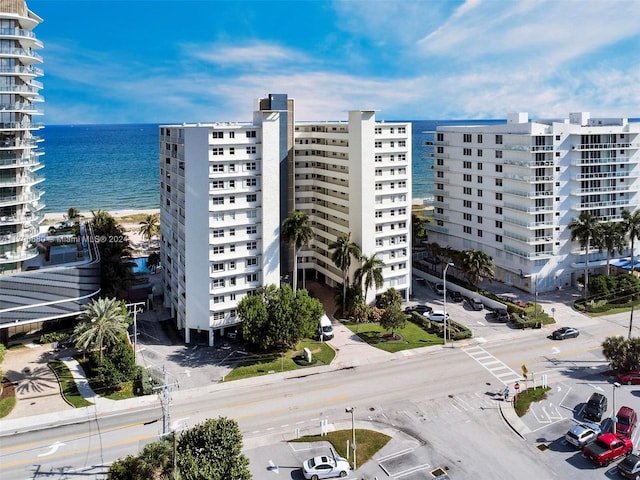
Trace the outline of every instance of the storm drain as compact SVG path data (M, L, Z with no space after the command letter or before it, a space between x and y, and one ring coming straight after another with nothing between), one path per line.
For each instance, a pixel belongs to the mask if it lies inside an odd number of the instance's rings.
M442 477L446 475L446 471L443 468L439 467L429 473L435 477L435 478Z
M538 444L536 447L541 451L545 451L549 449L548 445L544 444Z

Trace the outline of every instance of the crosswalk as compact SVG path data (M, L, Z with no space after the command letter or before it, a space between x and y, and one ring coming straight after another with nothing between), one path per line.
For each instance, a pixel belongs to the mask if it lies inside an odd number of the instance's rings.
M482 366L501 382L505 385L508 385L521 379L522 375L516 372L478 345L461 349L474 360Z

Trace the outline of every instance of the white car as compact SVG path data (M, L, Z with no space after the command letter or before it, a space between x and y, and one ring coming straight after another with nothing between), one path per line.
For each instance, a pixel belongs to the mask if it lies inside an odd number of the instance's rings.
M580 449L586 445L596 440L596 439L601 432L601 428L596 424L586 422L582 422L572 427L565 435L565 439L567 442Z
M445 315L443 311L437 310L432 310L434 311L424 313L423 315L425 316L431 321L439 323L443 323L445 318ZM446 319L449 320L450 316L448 312L446 315Z
M336 456L330 456L320 456L309 459L304 462L302 467L304 478L308 480L316 480L328 478L340 477L342 478L347 476L350 470L349 462L344 458Z

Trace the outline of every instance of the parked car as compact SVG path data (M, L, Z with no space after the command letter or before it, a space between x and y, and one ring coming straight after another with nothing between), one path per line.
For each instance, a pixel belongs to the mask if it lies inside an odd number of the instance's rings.
M579 330L575 328L571 327L563 327L552 332L552 338L555 340L563 340L567 338L575 338L579 336Z
M586 420L590 420L596 422L600 422L604 413L607 409L608 402L606 397L598 392L592 394L587 403L584 409L583 416Z
M572 427L565 435L565 440L570 444L580 449L581 449L586 445L596 440L597 437L601 434L601 430L599 426L595 424L587 422L583 422Z
M617 470L620 475L628 479L640 480L640 456L634 454L630 454L617 465Z
M459 291L451 290L447 292L451 300L455 302L462 302L464 297L462 295Z
M334 338L334 333L331 321L327 316L328 315L323 315L320 320L319 325L319 334L320 340L330 340Z
M604 466L609 464L613 461L632 452L633 448L633 444L630 439L622 436L610 433L606 433L597 437L596 441L587 445L583 449L583 454L598 466Z
M637 415L635 411L630 407L626 406L622 406L618 411L616 417L617 421L616 426L616 432L619 434L629 438L631 437L635 428L637 424Z
M443 323L445 319L445 315L443 311L439 310L433 310L433 311L422 314L425 316L431 321L439 323ZM446 317L447 321L451 317L447 311Z
M479 311L484 309L484 305L480 299L475 297L468 299L469 304L473 310Z
M431 307L427 305L420 304L416 305L410 306L405 307L404 312L407 313L416 312L424 314L425 313L432 311L432 307Z
M439 295L443 295L444 293L444 284L442 283L438 283L434 285L434 289Z
M631 371L624 373L618 373L617 378L620 383L628 385L636 385L640 384L640 371Z
M502 322L505 323L509 321L510 321L510 316L507 310L508 309L501 308L497 308L492 311L491 316L492 319L498 322Z
M305 461L302 466L304 478L308 480L315 480L338 477L346 477L350 470L349 462L344 458L336 456L331 456L327 455L314 457Z

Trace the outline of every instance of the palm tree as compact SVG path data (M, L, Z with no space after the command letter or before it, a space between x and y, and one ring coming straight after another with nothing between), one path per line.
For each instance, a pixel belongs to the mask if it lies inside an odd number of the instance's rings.
M81 213L76 208L72 207L70 207L67 212L66 216L67 220L75 223L76 222L82 217Z
M152 238L159 234L159 214L148 214L143 221L139 222L140 227L139 232L142 236L142 237L147 239L148 244L150 245Z
M595 238L599 230L599 221L588 212L586 211L582 211L577 219L573 219L568 226L571 231L571 241L578 239L582 247L585 248L585 260L584 283L584 291L583 295L586 299L588 287L588 261L589 251L591 244L591 240Z
M601 224L596 240L598 247L603 248L607 250L607 275L610 275L610 261L617 251L619 254L623 252L627 245L624 231L621 223L617 222L606 222Z
M331 258L336 266L343 272L343 296L342 294L343 312L346 307L346 293L349 280L349 269L351 265L351 261L354 257L358 259L361 257L361 253L360 249L355 243L351 241L351 232L347 233L343 232L336 240L329 245L329 249L333 251Z
M362 288L363 284L365 290L364 295L365 303L367 298L368 289L375 285L375 289L382 287L384 283L384 278L382 273L382 269L385 265L383 261L377 258L377 253L375 253L368 257L364 254L360 260L362 263L360 267L356 271L354 280L356 285Z
M485 280L492 281L495 277L494 268L494 264L491 257L482 250L468 250L461 253L461 269L467 279L471 284L476 285Z
M77 346L85 351L91 348L99 350L99 363L102 364L103 354L103 348L116 343L121 336L127 334L128 324L128 317L123 302L119 301L114 298L99 298L86 305L83 306L84 310L80 317L81 323L77 324L74 330L73 336Z
M281 232L282 237L288 244L294 248L293 288L294 293L297 291L297 260L298 254L302 247L307 246L313 237L313 231L309 225L309 221L308 217L304 212L295 210L291 213L289 217L284 220L282 225Z
M635 239L640 237L640 210L636 209L633 213L625 209L621 211L623 220L622 223L624 232L627 234L631 243L630 261L631 268L630 273L634 272L635 261L634 256Z

